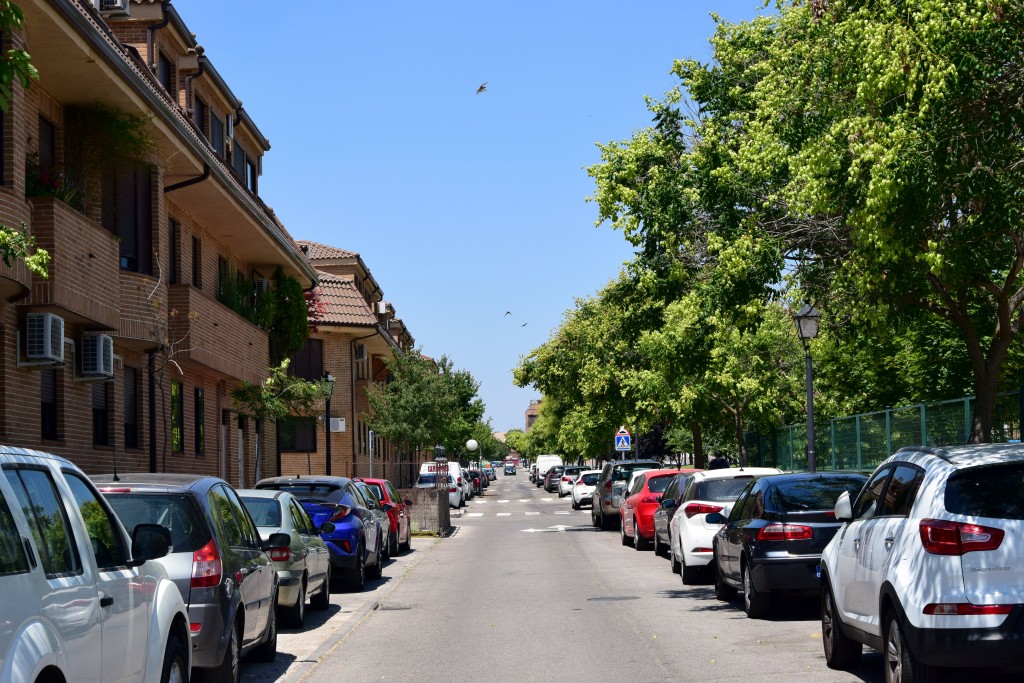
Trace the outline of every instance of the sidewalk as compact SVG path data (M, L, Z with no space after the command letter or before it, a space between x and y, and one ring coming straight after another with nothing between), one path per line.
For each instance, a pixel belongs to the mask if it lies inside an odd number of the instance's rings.
M364 589L361 593L332 592L329 609L320 613L307 608L304 627L300 629L280 629L278 637L278 654L274 663L264 664L247 659L243 660L241 679L247 683L296 683L318 664L320 659L336 647L352 630L378 607L412 569L424 558L439 539L432 537L412 537L411 550L391 559L384 567L382 579L368 580Z

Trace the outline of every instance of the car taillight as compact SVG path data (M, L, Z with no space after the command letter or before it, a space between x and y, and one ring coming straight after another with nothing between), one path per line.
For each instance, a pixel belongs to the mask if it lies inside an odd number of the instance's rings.
M331 515L328 521L333 523L340 520L346 516L351 512L351 508L349 506L341 505L336 505L334 511Z
M287 561L290 559L290 547L276 547L269 550L269 555L272 561L278 562Z
M696 515L701 514L708 514L722 511L724 507L709 504L699 503L690 503L684 507L683 511L687 518L691 518Z
M344 552L349 553L351 552L351 546L350 541L346 540L341 540L341 545Z
M457 492L458 489L454 487L450 488L449 489L449 493L453 493Z
M457 485L460 485L461 487L462 482L462 478L460 477L458 477L456 481Z
M925 606L923 613L927 615L938 615L942 616L955 615L998 615L1009 614L1013 609L1015 605L976 605L969 603L933 603Z
M212 538L207 544L193 553L193 562L191 582L191 588L207 588L219 585L222 575L222 562L215 542Z
M945 520L925 519L920 522L920 535L925 551L938 555L959 556L974 551L994 550L1000 546L1005 532L1001 529Z
M657 503L661 500L660 496L653 495L649 495L643 497L640 502L643 503Z
M606 491L610 492L612 489L612 483L610 480L605 482L604 487Z
M813 529L809 526L785 523L772 523L760 529L757 535L758 540L772 541L789 540L809 540L813 538Z

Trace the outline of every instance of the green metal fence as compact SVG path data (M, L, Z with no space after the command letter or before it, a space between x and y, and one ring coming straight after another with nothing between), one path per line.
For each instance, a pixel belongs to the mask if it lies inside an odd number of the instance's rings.
M816 422L815 444L818 470L870 470L896 450L904 446L925 444L931 446L965 444L969 438L974 402L973 396L958 399L910 405ZM778 467L785 470L806 470L806 424L780 426L769 434L749 433L745 435L749 464ZM1004 442L1021 439L1021 418L1024 413L1024 389L997 394L992 433L992 442Z

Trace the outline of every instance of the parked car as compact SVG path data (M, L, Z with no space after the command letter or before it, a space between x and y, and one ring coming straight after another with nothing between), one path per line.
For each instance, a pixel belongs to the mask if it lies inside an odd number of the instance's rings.
M221 478L193 474L144 473L121 473L92 476L93 480L127 528L142 524L161 524L171 531L172 551L160 561L179 590L188 607L194 668L204 669L205 678L228 682L239 681L242 657L251 653L260 661L274 661L277 650L277 627L276 610L278 579L276 568L268 553L274 549L290 546L290 536L275 533L265 542L235 490Z
M476 495L468 469L462 467L457 463L449 463L449 472L455 477L457 485L462 488L464 495L464 501L469 501Z
M578 466L566 466L559 477L557 489L559 498L569 495L571 493L573 484L580 473L589 468Z
M558 490L559 480L565 467L564 465L555 465L550 467L544 477L542 487L545 492L553 493Z
M191 661L188 612L182 597L159 560L168 554L173 539L165 527L153 524L136 525L129 535L107 502L77 466L62 457L26 449L0 445L0 462L4 476L0 478L0 590L5 597L0 642L0 678L5 681L71 680L168 682L189 680Z
M594 493L591 516L593 525L603 530L609 530L619 520L619 507L629 479L634 470L643 469L656 469L660 467L660 463L652 460L619 460L605 463L603 468Z
M465 505L462 489L456 485L454 477L447 475L448 481L448 494L450 507L455 508L459 508ZM421 473L415 482L413 488L422 489L431 489L437 487L437 475L433 473Z
M857 494L867 479L863 474L830 472L825 473L793 473L767 476L751 482L736 500L727 519L720 512L707 515L706 522L725 524L713 538L715 593L719 600L732 600L738 588L742 590L744 611L751 618L763 618L770 613L773 594L820 595L820 570L821 552L839 528L834 512L835 502L842 493Z
M529 479L531 483L536 483L537 477L537 466L536 462L530 464L529 471Z
M374 488L370 486L364 481L357 479L352 480L357 488L381 531L382 535L379 551L380 556L379 560L381 568L390 558L390 545L388 539L390 531L390 520L384 507ZM374 578L379 578L379 572L375 571Z
M685 486L687 480L693 473L701 470L687 469L681 471L671 479L662 495L662 499L653 516L654 537L653 539L654 551L656 555L665 557L669 555L669 549L671 542L670 523L677 510L677 500ZM681 570L673 562L673 568L676 573Z
M1024 447L1019 444L990 444L939 448L913 447L901 449L877 467L851 505L852 495L842 494L834 507L837 520L845 523L822 553L822 633L826 663L833 669L850 669L858 665L864 643L882 652L886 681L934 680L943 667L1004 667L1020 665L1020 617L1024 609L1024 567L1019 539L1024 535Z
M414 505L411 499L402 499L391 481L386 479L374 478L357 478L357 480L366 482L376 494L388 516L390 525L388 535L389 555L396 555L401 551L408 551L411 546L411 528L408 508Z
M572 509L579 510L583 505L592 504L594 492L602 470L592 469L594 470L583 470L575 481L571 492L572 502Z
M510 475L514 476L518 473L515 465L511 463L506 463L504 467L504 476L508 476Z
M546 474L551 467L564 464L561 455L546 454L537 456L536 464L537 472L534 482L539 487L543 485Z
M276 477L260 480L254 488L287 491L295 495L317 526L330 521L334 526L334 531L320 534L327 546L333 570L340 574L348 590L357 592L363 590L366 578L381 578L385 528L371 510L359 489L350 478L335 476L317 475L297 477Z
M333 524L326 522L317 528L295 497L286 491L243 489L238 491L239 496L255 523L262 539L268 542L271 535L278 533L287 534L291 540L289 545L271 549L270 555L278 573L277 609L284 625L300 629L304 623L306 599L309 598L310 607L315 610L325 610L329 607L330 589L330 562L328 550L320 534L333 532Z
M484 471L487 477L491 481L496 481L496 473L494 467L486 467Z
M678 511L673 517L670 526L671 542L669 550L674 572L678 566L684 585L696 584L702 577L713 558L712 538L722 526L721 522L714 523L707 520L707 516L712 513L728 514L734 501L752 479L771 474L780 474L780 470L775 468L743 467L696 471L687 481L677 503Z
M623 545L632 545L638 550L645 550L652 546L654 536L653 517L661 502L664 491L672 480L681 471L674 469L646 470L641 473L627 492L620 507L620 536Z
M468 476L472 489L473 495L482 495L484 486L483 481L486 477L478 470L467 470Z

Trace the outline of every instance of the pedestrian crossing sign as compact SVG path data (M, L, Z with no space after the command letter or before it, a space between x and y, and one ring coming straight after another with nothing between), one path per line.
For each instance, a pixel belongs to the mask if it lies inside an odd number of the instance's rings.
M630 434L623 425L619 429L615 436L615 451L627 451L631 450L631 438Z

